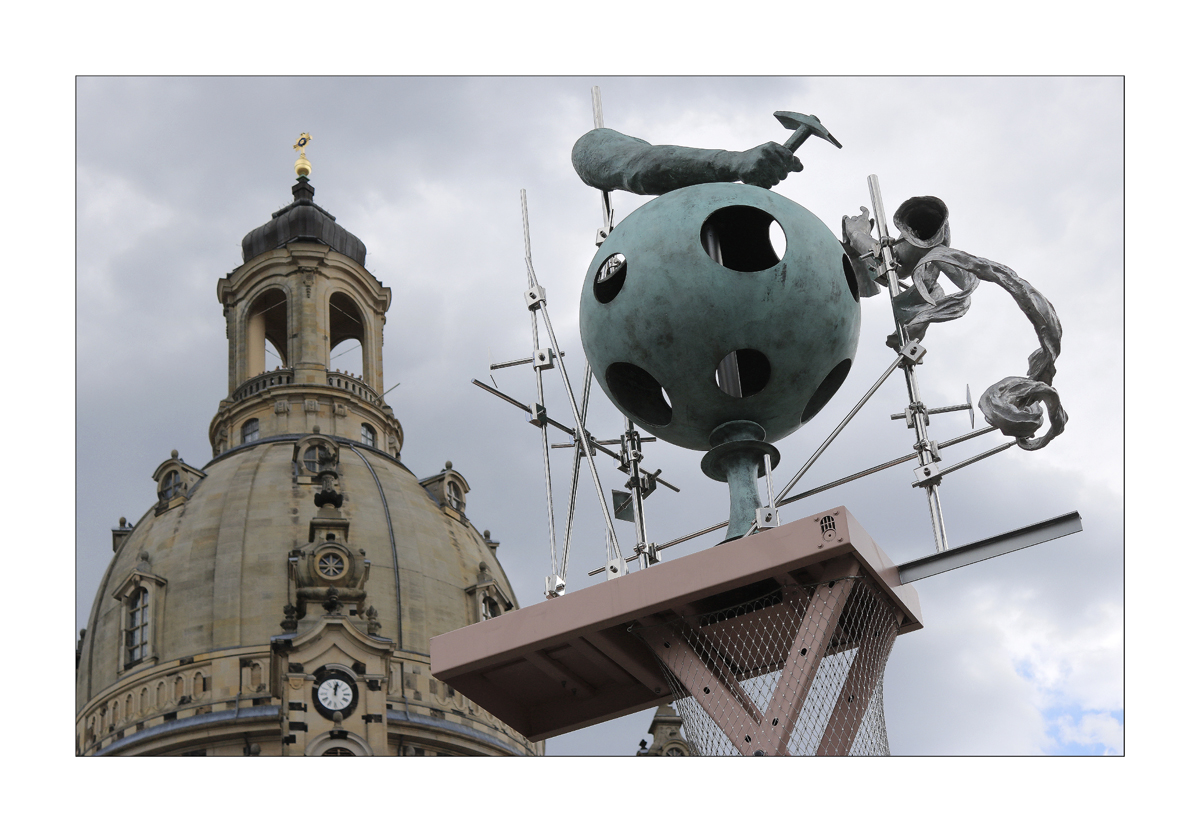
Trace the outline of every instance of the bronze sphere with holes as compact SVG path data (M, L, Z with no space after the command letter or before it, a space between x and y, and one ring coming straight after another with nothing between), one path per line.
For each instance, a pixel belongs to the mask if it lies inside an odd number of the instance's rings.
M580 300L580 325L583 348L599 384L618 409L646 431L666 441L695 450L711 450L711 432L730 422L752 422L762 427L766 443L788 436L822 409L847 377L856 349L861 325L856 282L840 241L821 220L801 206L769 190L741 184L715 183L674 190L641 206L617 226L599 248L590 265ZM771 239L771 225L777 222L787 245L777 254Z

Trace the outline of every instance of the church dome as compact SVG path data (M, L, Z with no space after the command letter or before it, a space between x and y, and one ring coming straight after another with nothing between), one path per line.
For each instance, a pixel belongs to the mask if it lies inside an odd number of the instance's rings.
M391 292L362 266L362 258L319 235L267 245L261 228L249 236L248 262L217 282L230 345L229 396L220 402L210 433L214 458L197 468L173 454L153 472L158 499L137 523L113 529L114 557L104 575L77 650L77 753L84 755L525 755L542 753L543 745L528 740L430 674L430 638L514 610L515 595L496 554L499 543L473 525L466 513L468 482L452 465L419 480L400 460L403 431L383 399L382 328ZM362 374L330 369L330 351L346 338L361 342ZM275 344L285 365L266 372L262 354L265 343Z
M300 177L292 189L294 199L292 203L273 213L270 221L248 233L242 240L243 263L267 251L278 248L294 240L314 240L325 244L361 265L365 265L366 247L361 240L336 223L336 217L313 202L315 190L306 177Z

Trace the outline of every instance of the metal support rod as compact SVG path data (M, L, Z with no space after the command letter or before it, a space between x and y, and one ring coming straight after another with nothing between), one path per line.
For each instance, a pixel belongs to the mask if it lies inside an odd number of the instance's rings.
M553 504L553 497L547 424L543 421L540 427L543 455L543 465L547 505L549 542L551 558L551 575L559 575L557 545ZM523 188L520 191L528 288L533 289L537 284L532 264L526 192ZM543 412L545 403L541 367L535 365L537 403ZM531 309L531 327L533 347L535 353L540 349L536 311ZM556 345L553 352L559 352Z
M562 576L565 582L573 535L580 467L583 453L582 443L574 442L573 464L567 522L564 543L564 550L562 566ZM590 363L585 359L585 377L582 399L582 419L586 420L589 403L591 386L591 378Z
M833 488L898 465L918 459L918 453L913 453L869 468L798 494L779 500L775 506L779 508ZM660 551L683 542L726 527L729 523L726 521L718 524L667 542L656 547ZM998 429L990 425L938 444L940 448L946 448L969 440ZM986 456L996 453L1003 448L986 451ZM957 464L945 470L954 470L963 465Z
M624 566L621 559L619 543L595 465L590 438L583 426L582 420L565 368L564 362L560 360L556 363L560 372L578 431L577 437L583 446L585 459L588 464L614 552L623 570ZM559 348L544 300L538 306L542 314L542 320L545 324L552 349L558 354Z
M910 342L910 335L902 322L895 302L901 291L899 284L895 257L883 205L878 177L872 173L868 178L868 186L880 241L880 247L887 278L893 313L900 350ZM936 549L943 552L948 546L943 514L937 484L930 483L924 486L928 499ZM919 416L913 420L917 441L920 465L928 465L934 462L924 418ZM910 406L921 401L913 363L905 363L904 373Z
M729 525L728 520L672 540L656 547L659 551L714 531L725 528Z
M499 390L484 383L474 378L471 383L487 391L518 408L526 414L533 415L528 404L523 403ZM572 437L575 437L575 431L570 428L551 418L546 415L545 421L548 425L552 426L562 431ZM607 452L612 456L617 457L611 452Z
M940 472L943 477L948 474L961 469L976 462L994 455L1014 446L1018 443L1016 439L998 446L969 458L941 469Z
M993 425L988 427L977 429L953 439L938 443L939 448L946 448L999 429Z
M763 460L766 481L767 503L767 507L772 510L778 506L774 495L771 459L770 454L765 454Z
M635 547L641 568L648 568L650 564L646 545L648 541L645 520L643 487L640 463L642 456L640 448L640 437L632 421L626 417L623 447L630 466L630 482L636 541Z
M623 442L622 438L606 440L598 440L593 437L592 442L593 446L606 445L619 445ZM577 444L571 443L551 444L551 448L556 449L575 448ZM656 437L651 436L649 437L641 437L640 440L643 444L657 441ZM583 414L586 422L586 406L585 404ZM589 372L588 380L591 377ZM591 367L585 363L585 366Z
M602 225L598 230L596 243L598 247L611 232L614 226L613 218L614 212L612 205L611 191L601 191ZM594 122L594 127L598 129L604 127L603 112L601 94L599 86L593 86L591 90Z
M965 404L953 405L933 408L929 408L924 411L927 415L933 415L972 409L970 402ZM890 418L893 420L905 419L906 413L902 413L896 414L891 414Z
M904 360L904 356L898 355L892 363L814 453L800 470L771 502L777 505L781 505L783 499L857 413L890 375Z
M490 364L488 368L492 371L526 364L530 364L534 362L534 357L527 357L525 358L503 362Z
M899 583L906 584L950 570L1078 532L1082 530L1082 520L1077 510L1067 514L974 542L966 544L898 565Z
M872 467L790 497L779 502L777 506L781 507L808 497L886 469L919 458L916 452Z

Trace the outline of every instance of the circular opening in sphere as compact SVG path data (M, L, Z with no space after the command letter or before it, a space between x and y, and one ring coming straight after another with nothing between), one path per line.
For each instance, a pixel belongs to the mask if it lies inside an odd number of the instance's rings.
M723 392L733 397L742 398L754 395L764 389L770 379L770 362L764 354L754 349L744 348L730 353L718 364L715 374L716 384Z
M845 380L849 372L851 365L851 359L844 359L831 370L820 384L804 409L801 419L803 423L811 420L832 398Z
M787 245L787 240L781 225L776 221L772 221L768 230L769 239L777 261L781 261L786 253Z
M605 379L608 387L618 405L640 420L650 425L663 426L669 424L672 414L672 407L664 389L651 374L634 364L618 362L609 366L605 372Z
M616 253L603 260L594 277L593 286L594 295L601 304L606 304L612 301L620 291L624 284L627 273L627 262L624 254Z
M858 284L851 261L847 255L843 253L842 258L842 264L848 287L852 296L856 303L860 300Z
M755 272L771 268L780 262L782 252L778 253L772 240L771 225L778 225L774 217L758 208L742 205L731 205L719 209L711 214L702 224L700 236L701 245L710 258L729 269L744 272ZM786 237L780 227L776 235L786 249Z

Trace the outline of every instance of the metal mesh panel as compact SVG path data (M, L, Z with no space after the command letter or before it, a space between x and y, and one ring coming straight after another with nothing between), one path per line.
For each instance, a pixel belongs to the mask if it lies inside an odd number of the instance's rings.
M685 737L698 755L885 755L889 753L883 709L883 671L899 626L894 605L863 577L849 577L806 586L786 585L754 600L714 612L667 619L631 629L655 652L672 686Z

